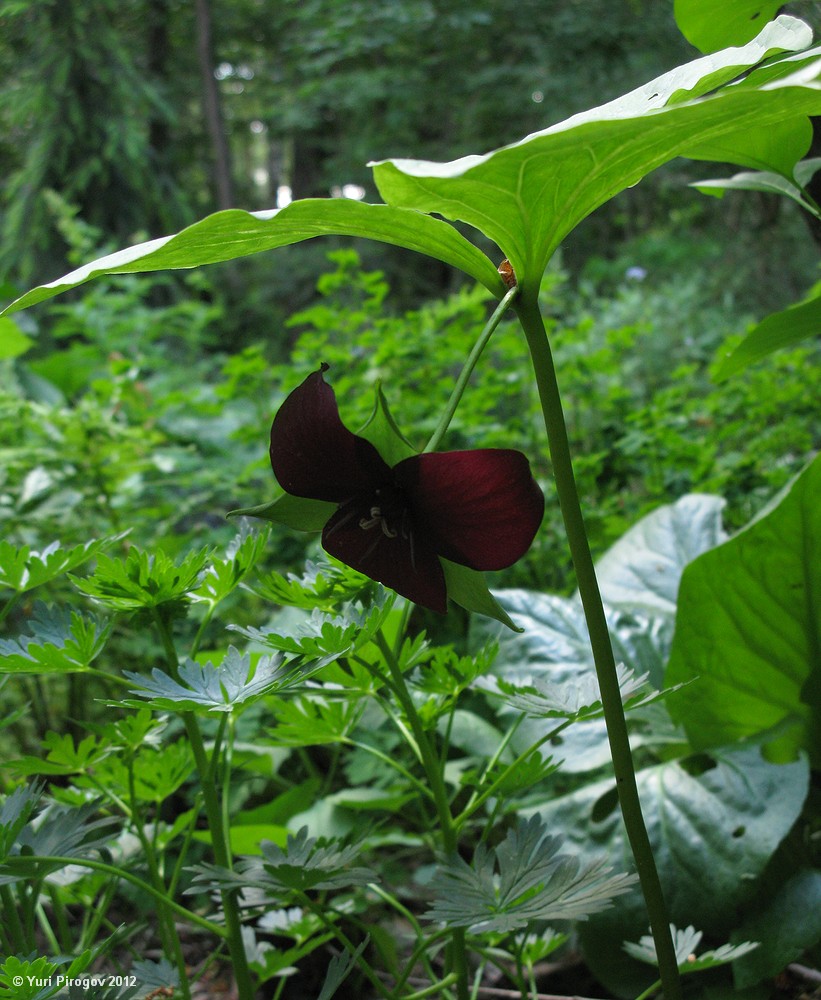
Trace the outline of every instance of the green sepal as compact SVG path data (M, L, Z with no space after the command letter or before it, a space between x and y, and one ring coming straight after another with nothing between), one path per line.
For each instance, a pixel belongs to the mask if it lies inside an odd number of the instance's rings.
M358 434L374 445L386 463L392 467L408 457L414 456L418 453L402 434L389 409L387 401L379 383L376 389L376 400L372 413Z
M517 626L488 589L484 574L440 557L445 576L448 597L466 610L493 618L515 632L524 632L523 628Z
M322 529L337 508L336 503L299 497L284 493L273 501L252 507L236 509L228 512L227 517L247 516L272 521L296 530L314 532Z

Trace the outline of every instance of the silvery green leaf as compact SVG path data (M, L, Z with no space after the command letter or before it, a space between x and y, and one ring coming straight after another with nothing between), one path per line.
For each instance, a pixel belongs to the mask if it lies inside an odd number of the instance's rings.
M532 920L580 920L609 906L613 897L628 890L635 880L633 875L609 875L610 869L602 860L583 865L577 857L559 854L561 839L549 836L539 817L534 815L509 831L504 841L494 850L482 842L476 848L472 865L457 856L448 860L436 873L434 902L426 917L453 926L469 927L475 932L510 932L524 927Z
M603 600L609 607L625 609L647 616L659 615L674 616L680 579L685 567L698 556L723 542L727 538L721 523L721 514L726 502L720 497L703 494L688 494L675 502L655 509L627 531L596 563L596 572Z
M292 669L284 665L281 656L262 656L253 664L250 654L241 654L231 645L220 663L216 665L210 662L203 664L188 659L178 669L179 682L155 667L149 678L127 670L123 674L137 686L133 690L155 708L168 711L206 711L229 712L240 706L246 706L267 694L286 686L293 675Z
M589 672L574 680L562 683L554 683L538 677L523 685L508 682L502 678L494 678L497 692L505 697L508 706L531 717L540 718L557 718L571 721L597 717L603 714L598 683L595 673ZM636 707L647 704L661 696L664 692L651 691L644 697L635 698L636 694L647 684L647 673L637 677L622 664L617 664L617 672L622 700L626 707Z
M695 951L702 938L703 934L692 926L680 930L670 924L679 972L684 974L699 971L729 963L747 954L759 946L757 942L744 942L736 945L726 944L697 956ZM631 957L657 967L658 963L654 941L651 935L644 935L638 943L626 942L623 948Z

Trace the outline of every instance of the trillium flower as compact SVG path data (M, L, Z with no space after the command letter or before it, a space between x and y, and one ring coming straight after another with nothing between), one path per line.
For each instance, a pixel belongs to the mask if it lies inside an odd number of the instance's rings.
M422 606L444 613L447 607L447 585L442 559L479 571L504 569L519 559L530 546L543 516L544 498L522 453L507 448L415 454L390 466L371 442L347 429L341 420L334 392L322 377L328 366L324 364L289 395L276 414L271 430L270 459L278 483L290 495L337 505L322 529L322 547L337 559Z

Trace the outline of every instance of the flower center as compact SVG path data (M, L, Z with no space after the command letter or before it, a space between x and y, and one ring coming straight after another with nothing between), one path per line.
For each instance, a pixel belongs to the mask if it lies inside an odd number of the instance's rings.
M359 520L359 527L364 530L370 530L379 526L386 537L391 538L397 537L397 531L390 527L385 517L382 513L380 506L374 505L370 507L369 517L364 517Z

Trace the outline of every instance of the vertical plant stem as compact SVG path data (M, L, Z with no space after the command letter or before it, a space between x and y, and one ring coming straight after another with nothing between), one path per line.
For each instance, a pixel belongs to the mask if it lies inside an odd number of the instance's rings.
M394 653L382 632L378 631L375 637L389 670L394 690L410 725L434 799L445 853L450 856L456 853L458 844L456 831L440 764L427 736ZM451 932L451 952L453 969L457 976L457 995L460 1000L468 1000L468 973L465 929L455 927Z
M138 806L133 756L127 763L130 807L127 811L133 829L141 844L151 883L162 897L167 895L167 890L162 876L153 845L146 834L142 815ZM191 994L187 977L182 974L185 964L181 942L177 932L173 913L161 905L158 909L158 933L167 954L172 955L180 973L180 987L184 1000L190 1000Z
M0 903L5 919L5 925L3 929L3 941L8 934L9 945L8 947L9 953L14 952L22 954L29 950L22 924L19 917L18 906L10 885L0 885Z
M429 452L436 450L445 434L458 406L471 375L483 351L506 311L519 293L518 286L514 286L508 290L495 309L474 345L459 375L447 405L433 434L423 450Z
M217 866L230 870L233 865L214 772L211 767L197 720L194 712L182 712L181 716L191 747L200 780L200 788L212 843L213 858ZM239 1000L253 1000L255 991L242 938L240 918L236 892L222 890L221 897L225 920L226 934ZM154 616L163 644L168 663L173 675L178 679L178 660L173 640L168 625L158 612Z
M680 1000L681 988L666 906L641 808L611 642L583 519L573 468L566 427L551 349L538 303L538 289L524 290L514 306L526 336L536 378L547 434L555 484L590 638L605 718L620 806L646 905L657 953L665 1000Z

